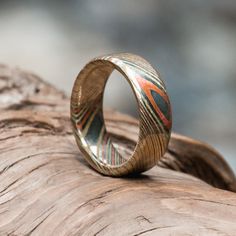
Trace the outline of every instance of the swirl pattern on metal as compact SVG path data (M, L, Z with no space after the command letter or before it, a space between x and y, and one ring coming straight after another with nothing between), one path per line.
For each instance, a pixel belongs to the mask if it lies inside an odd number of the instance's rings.
M74 134L78 145L88 163L100 173L111 176L123 176L128 174L142 172L153 167L164 154L167 148L170 137L172 122L170 102L166 90L165 86L159 75L148 62L139 56L127 53L122 53L98 57L89 62L81 71L75 81L72 92L71 99L71 118ZM139 118L139 134L138 141L132 155L127 159L120 154L113 144L111 138L106 130L103 115L103 96L106 82L110 75L114 69L118 70L128 81L135 95L138 104Z

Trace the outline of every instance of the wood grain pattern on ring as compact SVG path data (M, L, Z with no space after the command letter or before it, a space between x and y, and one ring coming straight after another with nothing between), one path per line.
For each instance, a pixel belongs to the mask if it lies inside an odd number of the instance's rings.
M169 141L172 123L170 102L167 94L165 85L158 74L147 61L140 57L132 54L124 53L120 54L114 54L95 58L87 64L79 74L74 84L71 99L71 119L76 140L79 147L86 159L94 169L106 175L119 176L145 171L157 164L166 151ZM128 81L135 95L138 105L140 123L138 140L133 152L128 158L125 158L114 146L110 136L106 129L103 116L103 97L105 85L110 75L114 69L118 70Z

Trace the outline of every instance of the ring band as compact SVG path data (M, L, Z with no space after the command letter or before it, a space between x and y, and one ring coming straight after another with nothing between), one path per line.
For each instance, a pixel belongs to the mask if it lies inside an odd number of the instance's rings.
M100 173L111 176L122 176L147 170L156 165L158 161L164 154L167 148L170 137L172 123L170 102L166 90L165 86L159 75L146 60L136 55L124 53L98 57L89 62L81 71L75 81L72 92L71 99L71 118L73 130L79 148L90 165ZM112 143L111 138L106 130L103 115L103 97L105 85L110 75L114 69L120 72L128 81L135 95L138 104L139 118L139 135L137 143L131 156L127 159L122 156Z

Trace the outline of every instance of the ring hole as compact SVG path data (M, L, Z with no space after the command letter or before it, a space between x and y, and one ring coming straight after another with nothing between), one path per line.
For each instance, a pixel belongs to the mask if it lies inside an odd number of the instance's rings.
M123 157L127 160L133 152L138 139L139 128L138 113L138 107L136 99L133 90L128 82L121 73L116 70L114 70L107 81L104 93L103 102L103 114L105 119L105 123L106 129L110 135L113 145ZM114 115L117 111L121 114Z

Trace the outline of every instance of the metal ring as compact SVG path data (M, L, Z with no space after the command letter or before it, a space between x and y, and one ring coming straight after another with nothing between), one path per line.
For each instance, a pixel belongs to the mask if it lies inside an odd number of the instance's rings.
M170 102L166 90L165 86L159 75L146 60L136 55L125 53L120 54L115 54L98 57L89 62L81 71L75 81L72 92L71 99L71 118L73 130L79 148L90 165L100 173L111 176L122 176L147 170L154 166L166 151L170 137L172 123ZM103 115L103 97L105 85L107 80L114 69L118 70L128 81L135 95L138 104L139 118L139 135L138 140L132 155L126 160L113 145L105 126Z

